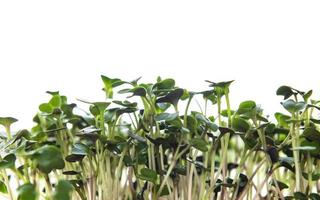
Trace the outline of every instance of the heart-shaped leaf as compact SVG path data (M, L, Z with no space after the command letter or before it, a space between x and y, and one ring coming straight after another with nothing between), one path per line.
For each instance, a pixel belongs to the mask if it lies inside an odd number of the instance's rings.
M290 99L286 101L282 103L282 104L285 109L291 113L297 112L305 108L306 107L306 103L301 101L302 102L296 102Z

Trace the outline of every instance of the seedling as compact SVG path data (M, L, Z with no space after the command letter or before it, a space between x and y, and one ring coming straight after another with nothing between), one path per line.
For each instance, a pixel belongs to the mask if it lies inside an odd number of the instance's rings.
M0 117L0 123L5 131L0 138L0 194L2 199L34 200L38 199L59 200L68 200L75 199L86 200L131 199L135 200L150 199L200 199L231 199L320 199L320 131L319 127L320 121L316 114L320 109L320 101L310 100L312 91L304 92L288 86L280 86L276 94L284 97L282 104L283 110L274 114L276 121L270 121L265 115L261 107L251 100L247 100L235 106L231 105L230 93L233 81L219 82L208 81L210 87L203 91L194 92L176 86L175 80L158 78L155 83L141 83L140 78L130 81L101 76L106 97L105 101L90 102L78 100L89 105L89 110L85 112L75 112L79 107L74 103L69 103L66 97L57 92L47 92L51 96L49 101L41 104L33 120L35 124L31 129L24 129L17 132L12 131L11 124L18 120L11 117ZM195 110L192 105L198 100L203 109Z

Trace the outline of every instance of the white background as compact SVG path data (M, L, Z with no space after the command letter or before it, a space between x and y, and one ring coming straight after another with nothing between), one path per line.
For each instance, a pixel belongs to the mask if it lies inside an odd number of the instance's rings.
M20 119L15 127L32 127L32 118L38 108L38 104L48 100L47 90L58 90L71 97L71 102L76 97L93 100L104 98L100 74L130 80L140 76L146 81L154 81L158 75L175 78L179 86L195 90L208 89L204 80L221 81L235 79L236 81L231 88L233 106L237 106L240 101L250 99L262 104L268 114L280 108L281 98L274 94L279 85L285 84L304 90L315 89L314 98L319 98L320 74L318 69L320 62L320 1L283 1L279 0L257 1L175 1L171 0L149 1L65 1L13 1L0 1L0 116L10 116Z

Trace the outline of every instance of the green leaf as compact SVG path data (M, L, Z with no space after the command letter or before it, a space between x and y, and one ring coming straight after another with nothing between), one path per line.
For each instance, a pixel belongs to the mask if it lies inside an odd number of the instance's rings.
M195 148L203 152L207 152L208 151L207 142L204 140L200 138L194 138L190 140L190 144Z
M38 199L38 195L36 191L36 187L32 184L31 183L27 183L18 187L17 191L18 197L17 199L20 200L34 200Z
M248 100L249 101L245 101L241 103L240 103L239 107L237 111L238 114L244 114L250 112L256 108L256 103L254 101Z
M164 187L161 192L159 196L165 196L170 194L168 187ZM160 188L160 185L156 185L156 191L158 192Z
M218 126L214 123L212 122L208 119L202 114L200 113L196 113L195 116L196 119L200 122L208 126L212 131L216 131L218 130Z
M276 163L279 159L279 155L278 150L275 146L269 146L269 144L266 150L266 151L270 158L272 163Z
M156 183L157 179L157 175L156 171L152 170L148 168L142 168L140 171L139 178L143 180L149 181L155 183Z
M129 155L125 155L123 159L123 163L124 162L126 167L133 166L134 164L134 162Z
M107 107L112 103L108 102L91 102L79 99L78 100L84 103L90 104L94 106L95 107L93 107L89 109L93 109L93 114L96 115L101 112L104 112Z
M282 104L285 109L291 113L297 112L305 108L306 107L306 103L301 101L302 102L296 102L290 99L286 101L282 103Z
M314 127L306 127L302 134L303 138L304 137L311 141L315 141L313 140L320 142L320 132Z
M5 156L1 162L0 160L0 170L3 169L10 168L14 168L15 166L16 156L13 154L9 154Z
M320 173L312 173L311 176L312 181L318 181L320 178ZM310 173L302 172L302 175L307 181L309 177L308 178L309 174Z
M308 200L308 199L307 195L301 192L295 192L294 194L294 198L297 200Z
M209 90L201 92L203 96L204 99L206 99L210 100L212 104L216 104L217 102L217 98L214 90Z
M50 104L46 103L42 103L44 104L40 104L39 109L41 112L50 113L54 112L53 111L53 108Z
M291 87L287 86L282 86L278 88L276 92L277 95L280 96L284 96L284 100L288 99L288 98L294 94L294 93Z
M127 92L132 92L132 95L128 97L136 96L138 96L145 97L147 93L147 92L145 88L141 86L137 86L137 87L131 89Z
M154 83L153 90L157 89L158 90L165 90L172 89L175 85L175 81L176 80L172 79L168 78L170 79L165 79L160 81L155 84Z
M224 117L228 117L228 110L226 109L224 110L222 110L220 114ZM235 112L236 111L231 110L231 114L232 116Z
M75 155L89 155L91 151L89 147L86 145L80 142L78 142L73 145L71 153Z
M182 96L184 92L184 90L180 88L178 88L168 93L166 96L158 98L156 101L156 103L169 103L175 106L177 106L179 100Z
M56 200L70 200L71 198L71 193L73 189L73 188L72 184L68 181L64 180L59 180L59 181L55 189L55 191L53 195L53 199Z
M313 200L320 200L320 195L316 193L311 193L309 196L310 199Z
M228 88L234 80L230 80L232 81L216 82L218 83L209 81L206 82L212 83L208 86L213 87L220 88L224 90Z
M235 117L232 121L232 128L236 130L237 131L246 133L244 132L247 132L250 128L250 124L244 119L240 117Z
M303 98L306 103L311 96L313 92L314 91L310 90L308 92L303 95Z
M292 150L297 150L309 152L312 156L314 156L318 157L320 150L320 143L317 141L313 141L303 140L300 145L301 146L294 149Z
M279 187L280 191L284 189L286 189L290 187L286 184L280 181L276 180L277 184ZM276 187L275 180L272 180L271 185L275 187Z
M62 155L62 154L59 149L55 146L49 145L45 145L47 146L42 146L41 148L37 149L36 153L34 153L33 158L36 162L37 166L39 169L41 171L48 174L49 173L53 170L56 169L63 169L65 165Z
M101 75L101 78L104 84L104 90L106 94L107 99L108 98L112 98L113 96L113 88L114 88L121 85L125 83L125 82L120 80L120 79L117 78L113 79L103 75Z
M167 121L171 121L179 117L179 113L162 113L155 116L155 118L156 121L163 121L163 120Z
M245 188L248 183L249 179L248 178L245 174L240 173L239 178L239 189L237 195L241 194L241 193Z
M97 107L100 112L106 111L104 110L112 103L108 102L93 102L93 105Z
M0 117L0 124L4 126L5 128L9 128L11 125L12 124L18 121L18 120L12 117Z
M277 112L274 114L274 115L280 127L288 127L288 122L291 118L290 116Z
M0 192L6 194L8 191L6 186L5 183L0 180Z
M53 108L57 108L61 107L61 99L60 95L54 95L49 102L49 103Z
M119 101L116 100L112 102L114 103L125 107L134 108L137 106L137 103L135 102L132 103L126 100L124 101Z
M65 157L65 159L66 161L71 162L75 162L80 161L86 156L82 155L78 155L72 154Z

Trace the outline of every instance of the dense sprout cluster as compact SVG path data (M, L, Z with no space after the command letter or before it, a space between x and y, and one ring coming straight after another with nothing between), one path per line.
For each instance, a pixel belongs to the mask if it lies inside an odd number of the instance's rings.
M229 92L231 81L217 83L209 81L209 89L199 92L193 92L177 87L173 79L163 79L159 77L155 83L140 83L139 79L128 81L101 76L107 100L96 102L80 101L89 105L88 111L77 112L78 106L73 103L69 104L66 97L57 92L48 92L51 96L49 102L39 105L39 111L33 119L36 125L30 130L24 129L12 134L9 126L18 120L11 117L0 117L0 124L6 129L0 140L0 198L25 200L46 199L62 200L77 199L85 200L132 199L136 200L147 199L222 199L320 199L320 135L319 128L320 120L314 114L320 109L319 102L310 99L312 91L303 92L288 86L281 86L276 93L284 97L282 104L285 113L276 112L274 116L276 120L272 122L263 114L263 110L252 100L243 101L236 109L231 107ZM200 104L198 110L190 109L195 101Z

